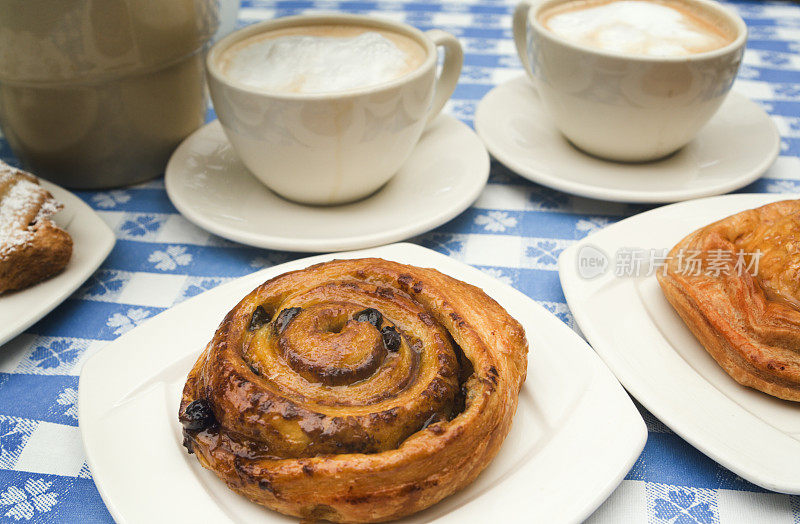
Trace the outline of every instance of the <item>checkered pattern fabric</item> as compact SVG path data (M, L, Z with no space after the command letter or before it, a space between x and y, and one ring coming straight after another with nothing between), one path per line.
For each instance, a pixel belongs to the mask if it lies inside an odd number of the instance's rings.
M77 419L78 376L83 361L107 343L174 304L254 270L299 258L300 254L257 249L229 242L195 227L178 214L167 198L161 179L127 189L78 193L115 231L118 241L111 255L82 288L40 322L4 346L0 352L0 521L111 522L84 459ZM450 223L411 240L472 265L526 293L572 327L573 323L557 277L557 257L564 248L595 230L639 212L647 207L589 200L554 191L524 180L494 162L489 183L473 206ZM800 498L766 492L716 464L686 443L642 408L650 434L642 455L616 491L590 519L596 522L721 523L748 522L800 523ZM494 85L522 74L510 35L512 0L374 0L336 1L244 0L238 22L242 26L264 19L315 11L340 11L373 15L406 22L422 29L440 28L458 35L467 54L461 81L445 111L471 124L477 103ZM750 192L800 192L800 6L789 2L730 2L751 28L748 49L735 89L761 104L772 116L782 135L782 155L764 177L741 191ZM6 143L0 140L0 159L16 163Z

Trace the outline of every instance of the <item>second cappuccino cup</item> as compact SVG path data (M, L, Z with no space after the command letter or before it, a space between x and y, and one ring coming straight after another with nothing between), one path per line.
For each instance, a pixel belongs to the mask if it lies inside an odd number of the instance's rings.
M674 152L688 143L718 110L731 88L741 61L747 30L742 19L715 2L708 0L621 1L617 0L523 0L515 9L513 31L519 56L536 89L540 101L552 118L554 124L571 143L592 155L615 161L636 162L656 160ZM713 49L704 49L704 30L718 40ZM617 28L640 24L644 34L638 35ZM686 19L699 25L695 31L686 30Z
M404 24L353 15L308 15L277 19L253 25L229 35L214 46L207 56L208 81L215 111L232 146L247 168L270 189L289 200L310 204L326 205L350 202L368 196L388 182L410 156L426 126L436 118L456 86L464 57L457 38L438 30L423 32ZM445 48L441 73L437 76L437 47ZM257 68L260 62L280 59L266 70ZM307 58L312 64L301 64Z

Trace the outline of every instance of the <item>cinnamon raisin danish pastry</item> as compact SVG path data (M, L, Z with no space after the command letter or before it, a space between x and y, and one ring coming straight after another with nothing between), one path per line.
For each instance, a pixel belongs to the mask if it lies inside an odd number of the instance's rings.
M527 344L522 326L480 289L432 270L376 259L331 261L273 278L254 290L229 312L188 376L179 411L187 449L235 491L260 504L289 515L342 522L374 522L394 519L422 510L471 483L497 453L510 428L527 365Z
M800 401L800 200L778 202L736 214L695 231L675 246L670 253L665 273L657 276L666 297L708 352L732 378L744 385L786 400ZM689 259L700 261L690 267Z

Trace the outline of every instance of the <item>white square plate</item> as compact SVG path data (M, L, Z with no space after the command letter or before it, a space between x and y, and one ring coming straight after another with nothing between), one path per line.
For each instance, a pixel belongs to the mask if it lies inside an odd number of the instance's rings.
M670 249L692 231L738 212L775 201L799 197L793 195L739 194L695 200L666 206L637 215L610 226L566 249L559 259L560 278L569 307L586 338L629 392L665 424L699 450L740 476L766 489L800 495L800 403L781 400L738 384L724 372L698 342L665 298L655 276L616 277L611 262L619 249ZM578 257L598 259L604 253L609 263L605 273L592 279L581 278L578 269Z
M632 401L589 346L563 323L520 292L450 258L413 244L397 244L373 249L307 258L263 270L219 287L168 310L117 339L85 363L79 382L79 420L88 462L103 499L118 522L296 522L233 493L183 449L177 414L180 396L187 373L223 317L246 293L273 276L331 259L373 256L414 265L432 267L482 288L524 325L531 347L528 374L510 433L497 457L472 485L429 509L402 521L407 523L515 521L576 522L588 516L618 485L640 454L646 439L646 428Z
M0 295L0 346L32 325L60 304L93 274L109 254L115 243L115 236L103 220L85 203L73 194L57 185L41 180L41 184L65 207L54 217L54 222L69 233L73 241L73 250L71 258L64 270L58 275L23 290Z

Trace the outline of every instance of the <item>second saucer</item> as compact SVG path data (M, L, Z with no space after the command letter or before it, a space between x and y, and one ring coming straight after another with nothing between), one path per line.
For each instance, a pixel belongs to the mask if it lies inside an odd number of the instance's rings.
M555 128L541 103L538 93L527 78L519 77L498 86L487 94L477 108L474 127L493 156L522 177L549 187L584 197L623 202L652 203L666 203L721 194L743 187L760 177L774 161L779 152L780 138L772 120L759 105L732 91L717 113L692 142L674 154L660 160L643 163L621 163L603 160L584 153L572 146Z
M405 239L437 227L461 213L476 199L486 183L489 173L489 155L480 140L469 127L450 116L442 115L426 129L410 157L397 174L375 194L354 203L325 207L302 205L284 199L273 193L248 171L233 151L218 121L208 124L187 138L175 151L166 168L165 183L168 195L175 207L189 220L200 227L228 239L257 247L302 252L337 251L372 247Z

